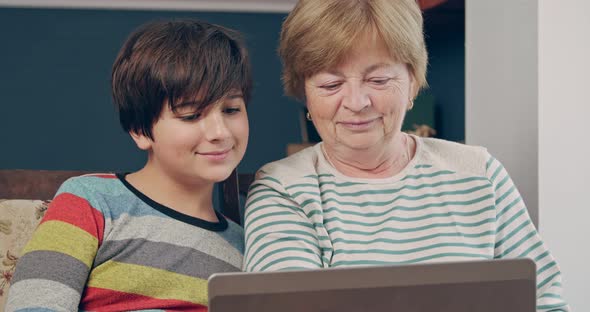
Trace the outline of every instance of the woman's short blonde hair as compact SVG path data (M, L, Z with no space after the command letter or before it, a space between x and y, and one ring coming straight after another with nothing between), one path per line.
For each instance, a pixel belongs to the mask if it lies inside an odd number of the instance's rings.
M303 101L305 97L304 85L305 79L319 72L337 65L363 35L375 30L388 48L393 59L407 64L415 80L415 92L426 86L427 53L424 41L422 13L415 0L300 0L283 23L280 40L279 52L283 63L283 81L286 94Z

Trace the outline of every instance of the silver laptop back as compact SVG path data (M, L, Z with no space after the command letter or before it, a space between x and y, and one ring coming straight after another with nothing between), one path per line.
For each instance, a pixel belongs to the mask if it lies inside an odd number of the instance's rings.
M455 312L498 312L536 312L536 271L534 262L527 259L515 259L511 260L497 260L388 266L356 267L300 271L253 273L225 273L212 275L209 280L209 312L253 311L262 312L287 312L314 311L331 312L354 311Z

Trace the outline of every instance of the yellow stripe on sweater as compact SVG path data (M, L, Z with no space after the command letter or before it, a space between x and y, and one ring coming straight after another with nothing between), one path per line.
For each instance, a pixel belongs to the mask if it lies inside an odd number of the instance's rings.
M176 273L165 270L140 265L123 263L114 261L108 261L94 269L91 274L87 285L90 287L95 287L140 295L158 299L167 299L180 300L205 305L208 303L207 280Z
M40 224L30 240L25 247L23 251L23 255L33 251L53 251L65 254L73 257L84 263L89 269L94 261L98 246L98 239L87 232L75 226L65 222L52 220Z

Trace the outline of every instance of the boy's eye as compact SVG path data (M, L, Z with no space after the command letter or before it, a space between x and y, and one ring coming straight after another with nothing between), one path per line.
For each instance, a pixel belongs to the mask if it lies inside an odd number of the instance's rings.
M231 115L239 113L241 110L241 108L237 107L226 107L228 108L224 108L223 112L226 114Z
M199 119L201 117L201 113L194 113L196 114L183 115L178 117L183 121L193 121Z

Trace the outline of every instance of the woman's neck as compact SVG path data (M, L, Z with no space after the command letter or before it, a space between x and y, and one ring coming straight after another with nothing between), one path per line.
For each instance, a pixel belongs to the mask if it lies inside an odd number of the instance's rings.
M411 160L413 156L415 147L414 140L407 134L401 132L383 144L360 150L351 150L350 148L337 146L333 147L323 143L322 148L326 160L336 169L341 173L347 176L358 178L386 178L394 176L403 170Z
M127 175L125 179L134 187L154 201L178 212L210 222L217 222L219 221L213 208L212 198L213 188L213 183L208 183L192 184L184 183L169 175L164 174L154 166L149 163L139 171Z

